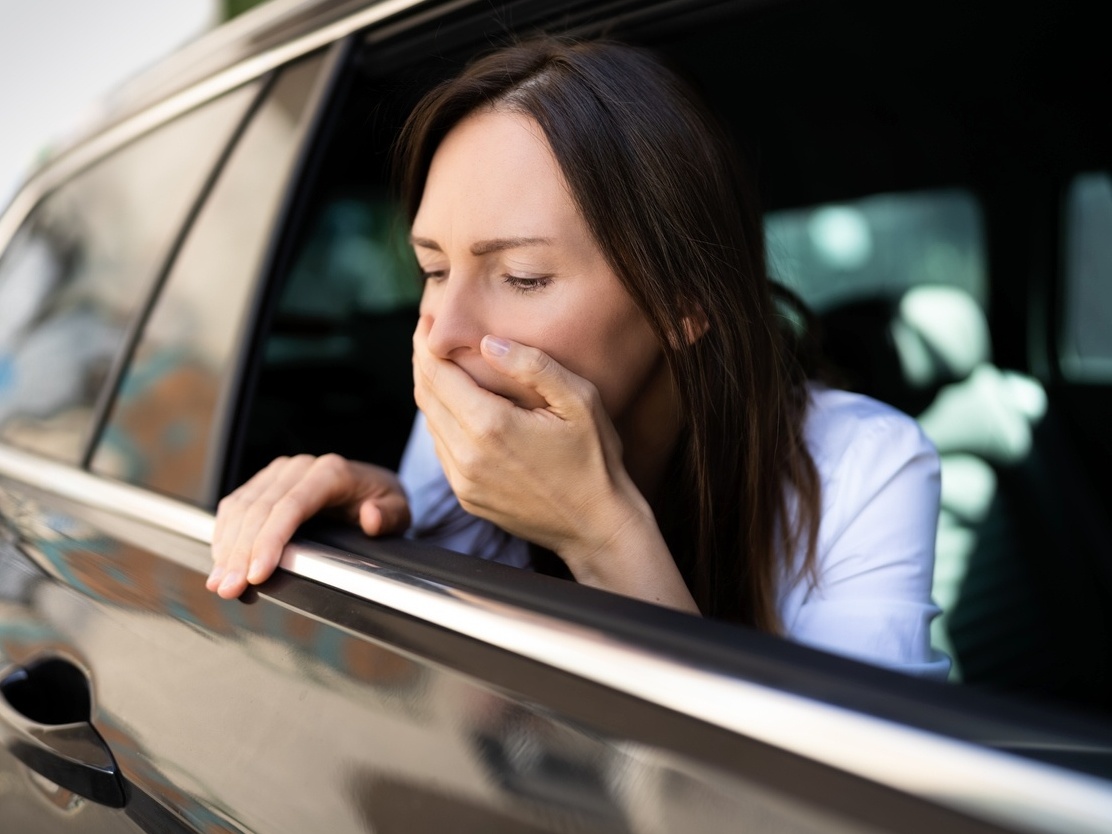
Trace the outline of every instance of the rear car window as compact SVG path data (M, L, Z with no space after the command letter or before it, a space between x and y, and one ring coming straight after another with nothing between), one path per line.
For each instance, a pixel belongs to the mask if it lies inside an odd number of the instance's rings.
M1060 352L1063 370L1069 377L1107 382L1112 379L1112 291L1112 176L1108 172L1088 172L1078 176L1071 182L1066 196L1065 215L1065 283L1064 316Z
M13 445L71 462L80 460L106 379L127 339L128 328L142 306L206 180L253 97L250 86L228 94L148 134L82 172L45 197L31 213L0 260L0 439Z
M282 208L282 201L313 111L310 105L323 62L319 54L287 68L274 83L237 144L180 251L139 338L134 357L124 376L91 462L92 470L193 502L206 503L222 452L218 408L226 382L234 376L234 360L246 327L244 318Z
M978 204L970 192L955 189L875 195L851 201L773 212L766 216L766 242L772 276L802 296L814 310L821 312L848 301L883 294L893 295L919 284L937 284L959 288L982 306L986 296L986 274L982 224Z

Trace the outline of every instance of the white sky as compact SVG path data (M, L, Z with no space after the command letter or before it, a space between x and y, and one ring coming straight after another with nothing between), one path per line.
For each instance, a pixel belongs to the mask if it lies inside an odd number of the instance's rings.
M52 140L72 130L103 94L216 23L218 0L0 0L0 210L7 205L34 162Z

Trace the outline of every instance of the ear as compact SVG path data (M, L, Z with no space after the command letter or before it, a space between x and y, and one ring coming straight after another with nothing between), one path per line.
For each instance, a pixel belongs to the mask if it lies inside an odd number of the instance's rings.
M697 302L689 302L685 304L686 311L682 318L682 322L686 345L690 346L699 340L709 330L710 324L702 305Z

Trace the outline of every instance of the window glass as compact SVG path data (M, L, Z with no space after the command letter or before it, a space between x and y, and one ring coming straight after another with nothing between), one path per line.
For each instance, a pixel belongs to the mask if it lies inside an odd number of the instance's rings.
M849 202L775 212L766 216L766 236L771 276L799 293L815 311L822 311L847 301L872 295L893 295L920 284L939 284L960 288L983 306L986 289L983 235L979 208L971 193L949 190L872 196Z
M396 469L415 414L410 345L421 287L413 254L407 240L408 227L387 186L389 149L413 103L404 91L412 89L392 80L353 85L335 107L333 128L318 150L300 224L287 232L291 250L274 309L257 361L256 386L242 428L242 456L233 478L243 481L279 455L336 453Z
M204 502L220 427L215 419L225 380L233 375L236 349L243 335L251 291L255 286L311 114L309 105L322 62L318 55L286 69L276 81L233 152L180 253L137 344L135 356L124 377L92 461L92 470L195 502Z
M1066 259L1066 291L1061 352L1063 368L1071 376L1107 381L1112 377L1112 296L1112 177L1107 172L1079 175L1070 186L1066 203L1065 255Z
M104 381L126 338L128 328L143 303L204 183L249 103L254 90L245 87L153 131L81 173L46 197L32 212L0 259L0 439L62 460L77 461L81 457Z

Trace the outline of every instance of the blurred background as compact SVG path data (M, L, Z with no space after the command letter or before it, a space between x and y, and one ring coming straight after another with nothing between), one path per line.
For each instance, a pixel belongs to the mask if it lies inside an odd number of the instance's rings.
M43 0L0 0L0 208L5 207L36 161L56 142L97 111L98 103L118 85L212 27L258 4L260 0Z

